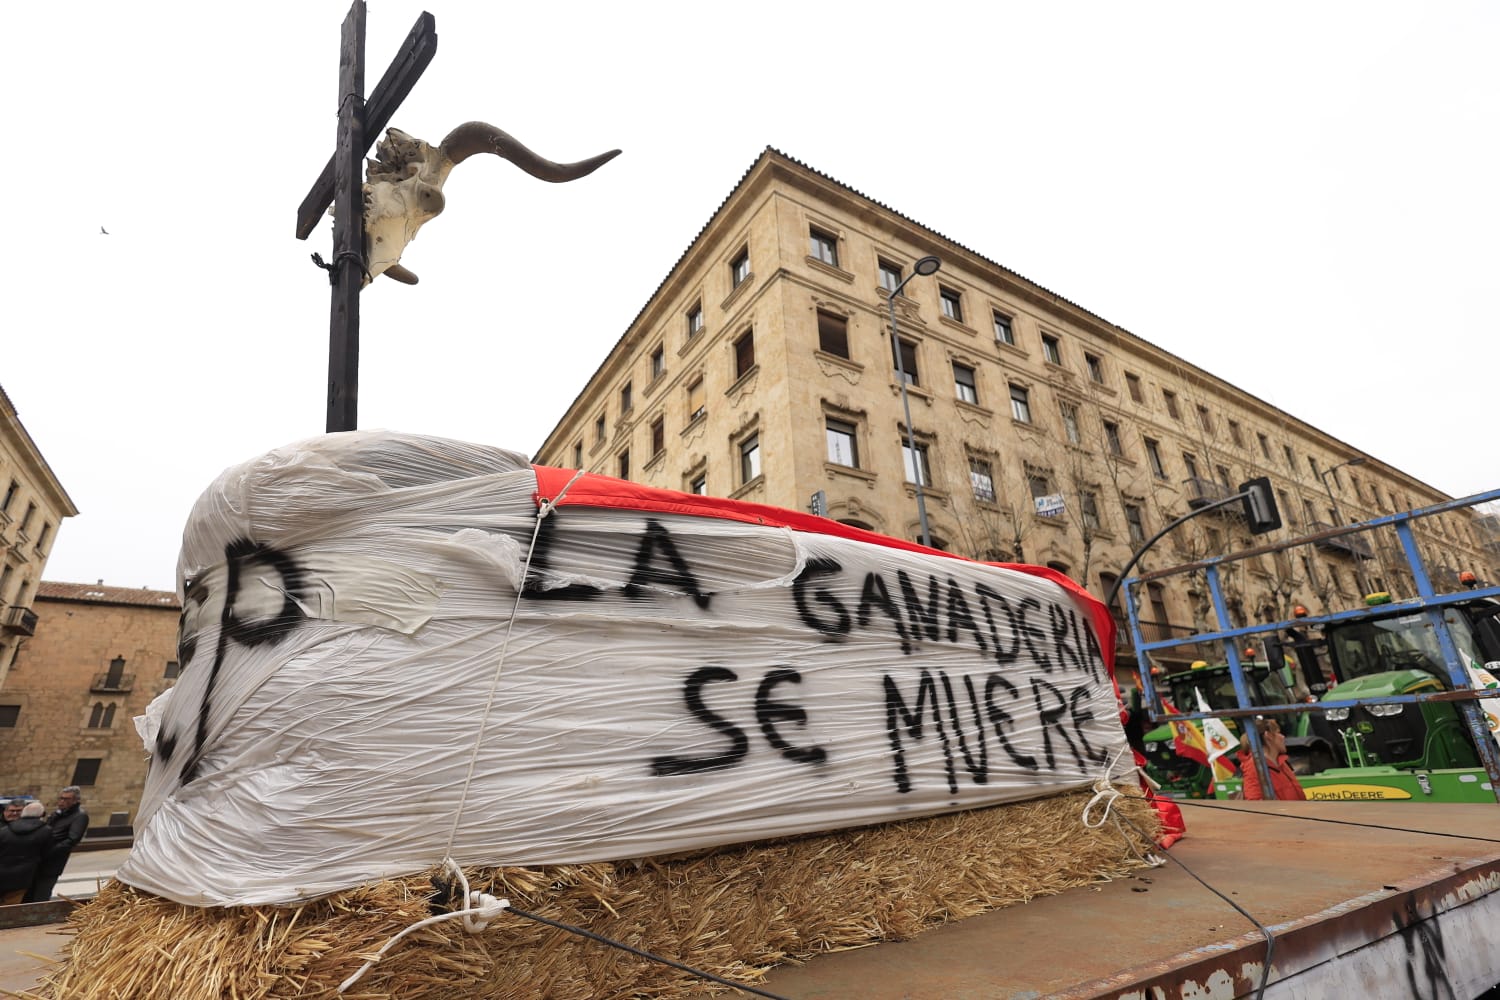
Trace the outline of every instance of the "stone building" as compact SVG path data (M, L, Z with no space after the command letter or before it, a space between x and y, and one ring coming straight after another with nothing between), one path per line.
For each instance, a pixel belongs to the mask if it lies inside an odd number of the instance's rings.
M37 620L31 604L62 519L79 513L20 421L16 409L0 387L0 690L21 642L32 634ZM5 709L0 705L0 732L6 726Z
M173 592L44 581L35 596L35 633L26 640L0 693L0 716L10 721L0 732L0 793L29 793L50 802L61 786L79 784L94 827L123 826L132 820L144 786L148 759L132 722L154 697L171 686L178 674L177 636L180 606Z
M921 479L933 545L977 558L1042 563L1061 569L1102 596L1138 544L1182 513L1233 493L1240 482L1263 475L1274 481L1287 537L1448 499L1444 494L772 148L765 150L706 224L587 383L536 455L538 463L600 472L657 486L806 509L819 492L827 517L906 539L920 538L915 480ZM1389 540L1332 539L1281 558L1259 558L1226 575L1226 597L1242 620L1284 618L1298 602L1318 610L1349 606L1374 589L1410 593L1392 532ZM1419 534L1440 584L1454 585L1462 568L1495 580L1500 556L1477 535L1473 516L1452 512L1419 522ZM1250 546L1239 516L1226 507L1177 529L1148 556L1148 569ZM1148 641L1205 624L1211 607L1200 581L1152 585L1141 596ZM916 448L909 448L890 322L890 291L909 279L894 304ZM935 276L913 276L913 264L928 254L942 262Z

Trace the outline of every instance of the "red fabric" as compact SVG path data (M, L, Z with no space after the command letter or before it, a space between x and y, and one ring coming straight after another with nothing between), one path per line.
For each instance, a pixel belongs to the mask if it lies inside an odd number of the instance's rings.
M1289 762L1288 755L1282 754L1274 764L1267 764L1272 783L1272 789L1277 800L1306 800L1307 796ZM1243 797L1247 800L1262 800L1264 797L1257 770L1250 754L1240 754L1240 761L1243 780Z
M832 519L772 506L661 489L593 473L579 473L575 470L533 465L538 484L535 499L540 508L543 499L558 506L582 506L647 511L715 518L833 536L925 555L969 561L960 556L846 525ZM983 563L1025 573L1053 581L1082 600L1092 622L1109 675L1114 684L1116 625L1106 606L1075 581L1050 567L1011 563ZM1180 808L1172 801L1156 797L1142 779L1143 790L1158 812L1164 829L1160 847L1166 848L1186 834ZM1135 765L1144 768L1145 760L1136 753Z

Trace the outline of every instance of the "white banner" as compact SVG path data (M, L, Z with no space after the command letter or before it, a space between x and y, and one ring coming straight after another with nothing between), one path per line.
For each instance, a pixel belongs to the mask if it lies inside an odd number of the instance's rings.
M437 864L448 853L464 864L542 864L613 860L885 821L1046 795L1089 785L1125 745L1115 697L1089 617L1096 603L1038 575L786 528L642 509L560 505L538 523L537 478L521 454L436 439L357 431L294 445L224 473L197 504L186 528L180 570L186 579L182 678L143 724L152 759L132 853L118 874L126 882L189 904L285 903ZM630 493L704 501L620 483Z
M1050 517L1062 515L1066 510L1065 498L1063 494L1052 494L1034 498L1034 508L1037 515Z

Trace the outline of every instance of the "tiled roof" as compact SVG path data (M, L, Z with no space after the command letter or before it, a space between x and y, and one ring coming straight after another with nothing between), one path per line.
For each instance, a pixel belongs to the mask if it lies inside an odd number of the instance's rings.
M39 584L36 598L43 599L105 604L157 607L179 610L180 606L175 593L144 588L131 588L98 584L86 584L43 581Z

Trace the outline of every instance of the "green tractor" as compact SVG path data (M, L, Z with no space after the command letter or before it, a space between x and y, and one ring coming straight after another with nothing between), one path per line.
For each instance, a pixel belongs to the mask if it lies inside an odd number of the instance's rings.
M1322 702L1361 701L1359 705L1327 708L1317 713L1336 755L1334 766L1310 768L1300 779L1309 799L1370 800L1378 799L1494 802L1495 798L1468 727L1454 702L1433 701L1414 703L1370 703L1375 699L1448 690L1451 682L1436 634L1425 612L1407 610L1383 614L1374 609L1368 616L1327 623L1319 635L1306 636L1289 629L1290 644L1304 675L1314 680L1313 689L1324 686L1320 679L1329 676ZM1500 604L1487 598L1444 608L1443 621L1462 662L1495 670L1500 657ZM1238 790L1239 781L1225 781L1215 790L1222 798ZM1371 598L1378 610L1381 596Z

